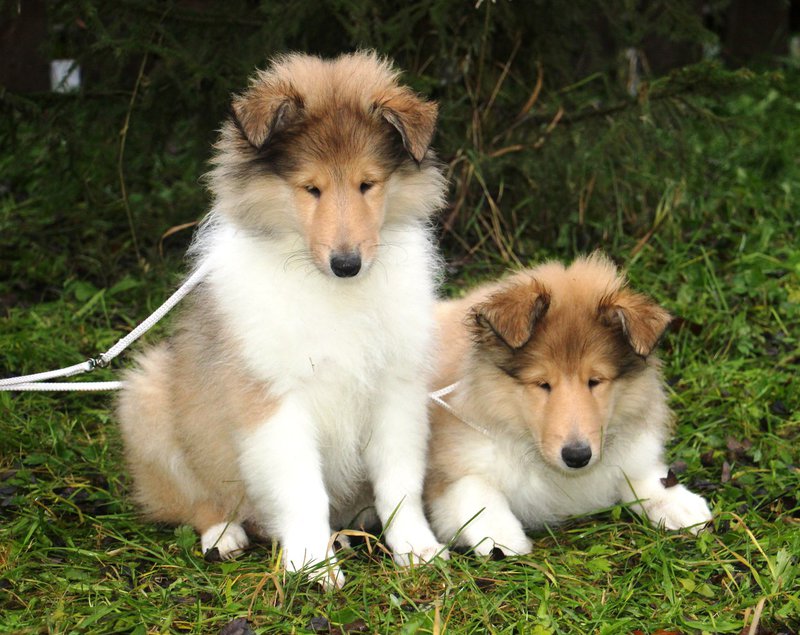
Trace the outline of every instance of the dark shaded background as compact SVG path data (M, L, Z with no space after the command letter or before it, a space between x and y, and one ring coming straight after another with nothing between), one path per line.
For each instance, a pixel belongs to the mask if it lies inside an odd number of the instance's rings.
M771 69L786 63L798 17L797 3L774 0L604 2L413 0L409 2L349 0L267 2L190 0L165 2L148 0L53 2L23 0L0 4L0 196L12 201L0 237L0 270L9 276L5 302L42 299L59 293L48 281L67 273L107 287L122 272L138 265L147 268L183 254L194 222L202 216L209 201L200 181L220 121L226 116L230 95L245 86L249 75L277 51L296 50L331 55L361 47L375 48L395 59L414 88L441 102L441 119L435 144L449 168L451 202L441 215L441 242L452 268L483 263L514 264L550 251L563 255L602 246L613 253L618 235L644 236L652 225L656 208L670 182L681 180L682 127L726 124L716 111L730 97L760 85L765 90L780 78L740 69ZM80 92L62 95L49 90L49 59L74 59L83 76ZM641 174L637 155L663 156L664 174Z

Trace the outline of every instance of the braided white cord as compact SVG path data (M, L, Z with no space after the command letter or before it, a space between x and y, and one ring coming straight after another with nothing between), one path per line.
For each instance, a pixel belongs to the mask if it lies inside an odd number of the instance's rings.
M131 344L138 339L158 322L204 278L210 266L209 261L205 260L168 299L137 327L119 341L107 351L98 357L98 365L105 366Z
M463 423L484 435L491 438L492 434L485 428L465 418L455 409L441 398L453 393L458 387L461 382L456 382L439 390L429 393L429 398L441 407L447 411Z
M428 394L433 401L447 410L452 410L450 405L441 399L455 391L459 384L459 382L456 382L434 392Z
M118 390L122 388L124 382L118 381L106 381L102 382L45 382L21 383L0 387L0 391L23 391L36 392L55 391L66 392L70 391L83 392L101 391Z
M94 359L60 369L22 376L0 379L0 391L63 391L72 390L81 391L114 390L120 389L123 383L118 381L104 382L42 383L49 379L71 376L91 371L98 367L105 367L124 350L148 331L194 288L205 276L210 266L208 261L204 261L168 299L147 318L127 335L121 339L108 350Z
M86 372L92 370L93 366L91 361L88 361L61 369L49 371L18 377L13 377L0 379L0 390L7 386L14 386L21 383L30 382L40 382L59 377L67 377Z

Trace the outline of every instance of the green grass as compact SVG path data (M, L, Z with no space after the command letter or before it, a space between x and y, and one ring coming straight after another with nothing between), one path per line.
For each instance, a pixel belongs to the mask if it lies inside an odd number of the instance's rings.
M151 525L140 520L132 506L109 394L0 394L0 633L216 633L235 618L246 618L255 632L325 632L602 634L728 633L791 634L800 632L800 452L800 400L796 386L800 349L800 190L798 78L790 74L780 89L755 86L723 103L699 96L687 102L704 116L678 127L645 120L636 110L626 120L556 129L539 154L524 154L509 174L478 153L470 159L487 189L472 180L462 237L470 245L481 245L466 259L457 240L443 243L452 262L446 287L451 292L506 266L486 235L487 192L518 189L506 219L504 239L523 263L553 256L568 259L576 252L602 245L626 266L635 287L649 292L681 319L661 348L678 426L668 453L683 483L709 497L715 516L713 531L698 536L654 530L620 506L535 535L532 555L489 562L462 553L428 567L400 570L371 542L343 555L346 588L327 594L296 576L283 575L274 546L260 543L235 562L206 563L192 530ZM147 268L132 259L112 174L103 182L83 182L83 193L63 191L49 183L50 165L44 140L24 146L25 198L5 194L0 205L0 241L10 274L0 281L0 369L7 375L70 365L104 350L164 300L178 275L183 244L168 245L164 260L156 256L158 210L140 230L149 241ZM171 205L197 176L184 176L199 166L187 160L169 168L178 176L135 205ZM60 211L59 206L82 195L100 207L95 218ZM591 182L594 189L584 223L576 211ZM564 165L547 172L547 156L560 156ZM21 183L20 169L4 158L3 166ZM112 378L124 359L98 378ZM164 335L161 325L149 339Z

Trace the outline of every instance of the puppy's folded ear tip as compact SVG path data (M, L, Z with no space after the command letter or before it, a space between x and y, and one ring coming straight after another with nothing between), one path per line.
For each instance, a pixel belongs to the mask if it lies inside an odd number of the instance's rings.
M285 128L298 117L303 108L302 99L293 93L290 87L255 84L240 95L235 96L230 105L231 120L251 146L259 150L263 148L275 134Z
M623 289L603 299L599 307L601 318L605 323L618 325L627 341L637 355L644 357L649 356L657 346L673 318L669 312L645 295Z
M549 291L532 277L525 280L512 282L472 308L475 323L474 332L477 341L487 342L499 339L502 343L513 351L521 350L531 339L537 322L543 317L549 308L550 300Z
M434 102L426 100L418 96L406 87L399 87L374 107L380 112L384 119L395 128L401 137L404 147L414 161L419 164L424 160L432 141L435 130L438 113L438 105Z

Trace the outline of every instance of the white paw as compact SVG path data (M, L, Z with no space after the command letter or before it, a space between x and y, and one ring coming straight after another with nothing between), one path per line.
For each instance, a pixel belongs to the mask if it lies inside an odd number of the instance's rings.
M457 544L471 548L477 555L490 556L495 548L502 550L505 555L521 555L530 553L532 545L519 520L506 508L498 508L491 517L485 510L461 528L457 540Z
M222 560L226 560L236 557L248 546L249 542L246 534L242 526L237 523L232 522L228 523L219 523L214 525L205 531L201 537L201 549L203 554L207 554L211 549L216 548Z
M641 503L651 523L669 530L678 530L687 528L694 534L698 534L713 517L704 498L690 491L680 484L666 489L657 495Z
M306 574L310 581L321 584L324 589L342 588L345 580L334 554L328 550L329 541L314 548L293 541L283 545L283 558L284 566L289 572Z
M398 566L405 567L431 562L434 558L449 559L449 552L443 544L435 542L426 546L417 546L406 552L393 551L393 557L395 562Z
M476 544L471 545L475 553L482 556L490 556L495 548L500 549L506 556L522 555L530 553L532 549L532 542L523 534L516 536L504 536L496 534L497 537L486 537Z
M305 573L310 581L321 585L324 590L340 589L344 586L345 578L333 555L330 558L322 562L311 563L306 565L299 570L293 569L289 569L294 572Z
M445 560L449 559L449 553L444 545L438 542L426 524L417 524L415 525L409 524L402 533L397 526L390 527L386 534L387 541L392 551L394 560L399 566L410 566L429 562L438 556Z

